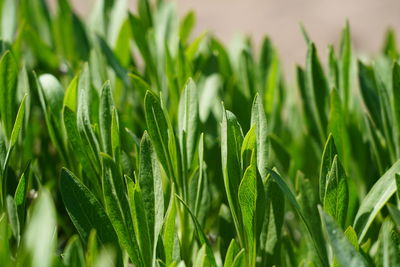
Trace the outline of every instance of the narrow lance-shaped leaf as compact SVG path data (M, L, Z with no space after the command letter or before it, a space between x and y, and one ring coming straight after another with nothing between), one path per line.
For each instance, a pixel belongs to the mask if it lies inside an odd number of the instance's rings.
M148 133L153 144L155 152L157 153L157 156L164 169L168 174L172 174L172 168L169 157L168 144L168 125L159 101L157 97L152 93L149 90L146 94L144 102L145 102L145 114Z
M338 224L342 227L344 227L347 212L349 197L348 187L345 173L343 168L337 156L335 156L333 161L332 166L327 178L326 191L324 198L324 208L327 213L335 219Z
M16 143L18 139L23 123L25 112L25 101L27 96L26 94L23 98L19 108L17 114L14 124L11 134L10 143L10 147L13 147Z
M316 47L313 43L309 43L307 58L307 62L305 75L306 79L306 83L309 101L313 112L313 116L316 124L317 130L319 134L320 140L325 140L326 136L325 129L327 121L326 107L328 91L327 83L326 78L318 58Z
M121 147L120 134L120 130L118 113L116 108L114 107L112 110L111 129L111 142L112 154L115 161L117 165L119 164L120 160Z
M82 167L83 172L88 174L88 177L92 180L94 185L98 185L97 186L96 190L98 194L100 191L100 186L97 178L100 174L100 167L96 164L90 159L90 149L88 144L83 141L79 133L77 124L78 88L78 77L76 75L70 83L65 93L64 100L64 104L62 113L63 115L63 123L68 142L71 148L72 148Z
M16 90L18 70L17 64L13 56L10 51L6 51L0 60L0 117L3 123L4 131L5 136L9 139L11 134L13 121L15 113L14 102L15 104Z
M285 194L292 206L296 211L300 217L302 221L306 227L307 231L311 237L315 248L321 261L323 265L327 265L328 264L328 260L326 254L323 250L314 234L314 230L308 222L308 219L307 219L295 197L285 182L277 173L270 169L268 169L268 172L278 185L283 193Z
M200 139L198 147L199 167L199 175L198 179L196 195L195 202L194 214L197 216L201 199L201 192L203 192L203 176L204 156L204 134L203 132L200 136Z
M78 130L83 142L85 142L88 149L88 155L90 159L94 164L99 166L100 162L98 156L99 146L98 141L92 128L91 123L90 117L90 113L89 109L91 105L91 85L89 73L89 68L88 64L85 64L82 72L79 78L78 85L78 94L77 117L77 126Z
M186 84L180 100L179 107L179 115L178 124L181 147L186 147L186 166L190 167L195 151L198 140L200 119L199 121L199 104L196 85L190 77ZM185 146L183 146L182 142L186 142ZM184 141L184 136L186 137Z
M221 140L222 168L224 179L224 183L229 205L236 229L238 233L242 233L242 227L239 221L239 207L236 193L238 190L241 178L240 159L241 148L243 141L243 134L239 123L233 113L224 110L221 128ZM241 245L243 245L243 240L240 240ZM241 238L239 234L239 239Z
M257 126L253 125L244 137L241 149L241 156L242 168L246 169L251 163L253 153L256 149L256 135L255 131L256 127Z
M347 111L349 107L350 85L351 63L352 55L351 42L350 27L348 22L346 22L346 25L342 31L342 35L340 51L340 63L339 67L340 71L340 86L342 98L344 105L344 110Z
M174 259L175 242L176 234L176 214L175 193L174 185L172 183L171 187L172 187L170 200L168 208L164 219L163 234L162 233L163 239L164 251L166 259L165 262L168 266Z
M384 221L381 227L379 238L380 244L378 252L378 258L377 265L385 267L396 266L400 265L400 258L398 242L398 238L400 237L399 233L395 230L394 226L391 220L387 218Z
M2 178L0 181L1 182L0 189L0 196L1 198L0 203L3 203L3 198L5 198L5 193L7 193L2 190L6 190L8 181L7 179L8 177L6 174L7 168L11 153L18 139L21 129L23 125L24 116L25 108L25 103L26 95L25 95L20 105L14 125L11 133L10 144L5 157L3 165L0 169L1 174L0 178Z
M67 153L65 147L61 121L62 117L61 118L63 103L64 93L64 89L60 82L59 82L57 78L50 74L42 74L37 78L35 77L36 85L40 102L44 115L49 135L52 142L55 146L61 155L63 160L66 161L68 160Z
M224 267L228 267L232 266L235 257L239 252L239 247L235 239L232 239L226 253L224 261Z
M111 157L102 153L103 165L102 183L103 185L103 194L106 211L115 230L122 247L127 250L128 255L134 264L142 264L143 262L136 239L132 218L130 213L125 211L130 211L126 191L126 187L117 167Z
M14 198L9 195L7 195L6 200L6 204L7 208L6 211L10 228L11 228L12 232L13 235L18 245L20 241L20 222L19 218L16 204Z
M365 104L371 117L376 125L379 129L382 125L381 110L381 104L378 96L377 89L377 85L373 68L364 64L360 61L358 62L359 78L359 82L362 96Z
M343 165L346 170L348 169L349 160L350 156L350 143L348 133L346 126L346 118L343 107L342 102L338 93L336 89L332 89L330 97L330 106L329 123L328 127L334 138L337 151L339 158L342 162Z
M359 242L362 242L365 237L370 226L375 217L381 209L396 191L396 187L395 174L400 172L400 160L393 164L391 168L382 176L379 179L374 185L362 201L355 218L354 224L354 228L357 233L359 237Z
M280 261L279 252L281 245L280 243L282 238L282 227L284 222L285 210L285 200L283 192L280 189L278 185L272 177L268 174L266 181L264 182L264 186L266 201L265 215L260 236L260 248L266 255L265 259L263 258L263 263L271 262L271 263L276 265L280 265Z
M18 213L19 220L21 227L25 224L26 211L25 204L26 206L29 178L30 166L30 162L29 162L21 175L16 189L14 194L14 198L16 206Z
M327 214L320 208L320 213L325 226L331 244L335 255L338 261L340 262L341 266L357 267L370 266L363 257L350 242L339 227L336 224L333 218Z
M256 137L257 149L256 147L257 155L257 166L263 180L266 179L267 173L266 169L270 163L268 162L269 148L268 131L266 118L264 109L260 98L257 93L254 99L252 108L251 117L251 125L255 125L256 129Z
M296 177L297 189L298 193L296 197L299 204L302 210L303 215L307 220L308 227L313 230L310 232L312 240L313 239L317 247L317 254L322 255L324 260L327 260L327 254L326 243L323 237L323 233L320 218L318 211L318 200L316 195L312 184L310 180L304 177L302 173L298 172ZM323 263L323 261L320 262Z
M67 244L63 252L63 263L67 266L84 266L85 264L84 253L83 248L78 236L74 235L69 239Z
M332 88L339 88L339 68L336 56L333 45L329 45L328 47L329 53L328 51L328 56L329 76L329 87Z
M56 212L51 195L46 189L42 189L39 193L39 196L35 203L30 213L31 214L25 230L23 240L21 245L24 249L19 259L26 257L19 263L29 262L29 265L35 267L47 267L52 266L52 258L56 252L57 236Z
M100 99L99 114L99 121L102 150L108 154L112 154L111 147L111 128L112 112L112 108L114 104L112 96L110 81L107 81L103 86Z
M388 28L385 35L385 39L384 44L382 48L382 53L391 58L396 59L399 53L398 54L397 41L396 34L393 28Z
M128 195L130 207L132 219L141 255L143 259L143 264L146 266L151 266L153 265L152 241L150 237L149 230L149 226L146 212L146 208L143 201L143 195L140 189L140 185L136 183L135 185L132 180L128 176L127 179Z
M208 243L207 238L202 229L199 223L196 218L187 205L178 195L175 195L177 198L183 205L188 212L194 224L197 236L199 241L201 245L206 245L206 254L211 266L217 266L216 263L214 255L210 246Z
M160 172L159 163L147 132L145 132L142 138L140 145L139 173L138 177L142 196L149 228L150 237L153 251L154 254L157 244L158 238L162 225L164 213L164 199L163 195L161 174Z
M62 198L67 211L76 229L84 241L88 240L89 235L92 229L96 229L97 237L101 245L111 244L118 248L117 236L111 223L102 206L93 194L73 173L66 169L63 169L61 173L60 184L60 189Z
M393 85L392 91L393 103L394 123L395 127L394 128L394 132L400 132L400 65L396 62L394 62L392 72L392 87ZM400 137L398 133L397 135L395 135L399 140L395 141L395 144L399 144L400 142ZM396 150L398 154L400 153L400 149L396 145L397 149Z
M238 194L238 199L242 215L243 227L245 232L246 252L247 258L247 262L248 266L253 266L256 261L256 211L257 197L257 172L256 167L254 162L247 168L245 172L242 180L239 187Z
M321 164L320 168L319 185L319 189L320 201L322 202L324 201L326 186L328 176L330 169L331 169L334 157L338 154L337 151L334 141L333 136L330 134L325 144L324 150L323 151Z

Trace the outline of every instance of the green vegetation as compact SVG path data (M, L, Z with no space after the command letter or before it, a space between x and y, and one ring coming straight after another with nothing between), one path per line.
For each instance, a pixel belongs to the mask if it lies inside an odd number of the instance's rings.
M303 31L308 49L304 66L296 66L297 85L289 86L285 82L277 50L266 37L257 52L248 38L241 38L229 50L212 34L204 33L196 37L191 33L195 23L195 13L190 13L180 21L171 2L138 0L135 14L127 12L126 0L98 0L89 19L83 20L73 12L68 0L58 0L52 11L44 0L0 0L0 7L0 218L0 261L2 266L343 266L400 266L400 63L394 33L389 31L381 53L372 60L360 60L352 50L349 25L344 27L339 50L330 46L327 64L322 64L311 38Z

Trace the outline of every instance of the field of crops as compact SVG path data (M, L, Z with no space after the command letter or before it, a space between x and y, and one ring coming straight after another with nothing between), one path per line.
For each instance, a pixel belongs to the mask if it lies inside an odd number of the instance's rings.
M54 266L314 266L400 266L400 76L399 53L394 32L388 31L379 54L372 58L359 58L352 46L349 22L344 26L339 47L329 46L328 60L321 59L306 29L299 30L308 46L303 66L296 66L296 81L286 80L279 59L279 49L266 37L261 45L255 45L247 38L238 39L228 47L208 32L194 37L195 13L178 18L174 6L168 1L139 0L135 13L128 12L125 0L99 0L88 18L78 17L67 0L58 0L53 11L44 0L0 0L0 266Z

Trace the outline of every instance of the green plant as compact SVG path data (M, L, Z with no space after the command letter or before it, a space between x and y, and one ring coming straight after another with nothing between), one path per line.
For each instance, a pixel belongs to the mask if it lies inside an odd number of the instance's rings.
M67 0L58 0L52 13L44 0L1 0L0 54L0 261L3 266L301 266L394 266L400 265L400 146L400 75L399 56L393 31L388 32L381 55L369 61L357 61L352 48L349 24L344 27L339 53L330 45L327 64L321 64L316 48L303 28L308 50L305 65L296 67L297 87L285 84L278 52L267 37L263 41L256 54L248 37L242 39L229 51L213 34L205 33L192 38L195 16L191 11L180 21L171 2L138 0L136 13L127 12L125 0L98 0L88 21L84 22L76 14Z

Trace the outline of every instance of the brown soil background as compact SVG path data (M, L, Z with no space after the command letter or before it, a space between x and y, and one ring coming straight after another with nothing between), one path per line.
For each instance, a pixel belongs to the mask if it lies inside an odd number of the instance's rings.
M180 17L190 10L195 10L197 17L197 22L195 30L195 35L207 29L214 33L225 42L229 42L238 34L243 33L252 36L255 45L259 44L264 35L270 36L278 51L283 62L285 70L289 72L289 76L293 75L295 64L303 64L305 59L306 47L299 29L299 23L302 22L319 49L321 57L326 57L327 45L331 43L338 44L342 28L348 18L351 27L354 47L360 54L376 54L382 45L384 34L387 28L392 26L397 32L400 28L400 0L395 0L171 0L176 3ZM75 10L82 15L88 15L95 0L72 0ZM136 5L135 0L127 0L132 11Z

